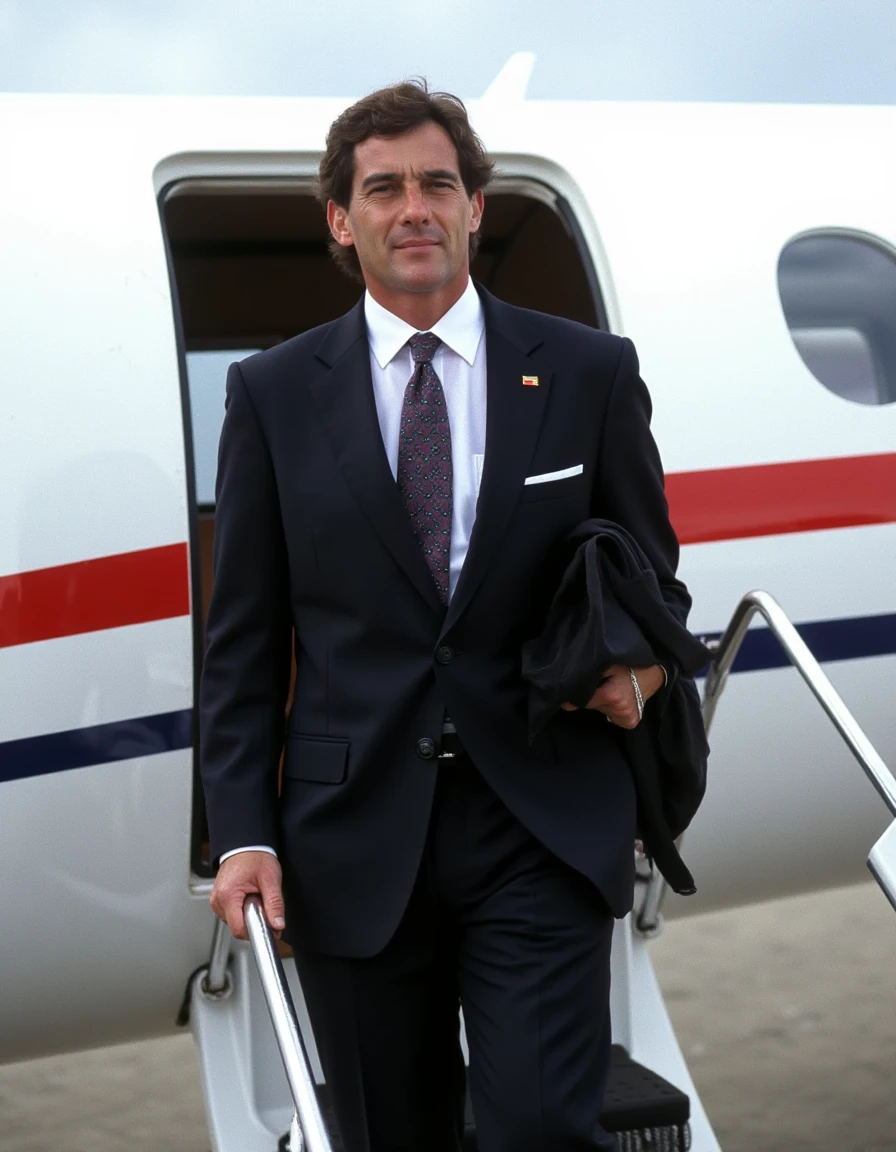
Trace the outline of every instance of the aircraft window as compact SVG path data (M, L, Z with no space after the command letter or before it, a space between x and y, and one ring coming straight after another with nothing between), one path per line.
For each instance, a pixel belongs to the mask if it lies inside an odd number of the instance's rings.
M878 405L896 402L896 252L879 239L869 235L843 231L812 232L794 239L782 250L778 266L778 286L784 314L797 351L817 380L837 395L860 404Z
M189 351L186 356L188 384L190 397L196 497L199 507L214 505L218 442L223 421L226 377L230 364L260 349L249 349Z

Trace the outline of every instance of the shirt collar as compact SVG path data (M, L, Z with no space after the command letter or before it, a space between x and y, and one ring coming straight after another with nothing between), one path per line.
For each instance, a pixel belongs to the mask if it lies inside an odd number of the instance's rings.
M484 328L484 317L481 301L472 281L468 280L464 293L430 330L434 335L472 366ZM368 291L364 299L365 318L371 347L378 364L384 369L418 330L375 301Z

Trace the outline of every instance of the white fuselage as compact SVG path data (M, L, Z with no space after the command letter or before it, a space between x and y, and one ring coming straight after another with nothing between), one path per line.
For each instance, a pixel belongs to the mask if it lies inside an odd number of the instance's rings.
M346 102L332 100L0 97L0 220L0 318L4 373L0 393L0 697L0 969L0 1061L171 1030L188 974L206 959L212 929L207 880L191 873L194 754L189 728L196 672L188 551L194 545L175 305L159 203L172 182L197 178L311 179L328 125ZM857 405L830 393L814 378L793 346L778 295L776 264L788 240L813 229L852 229L896 248L896 156L879 142L896 138L896 108L484 102L470 111L504 178L538 182L565 198L583 233L612 329L634 339L654 404L654 427L674 496L676 475L705 472L708 488L721 470L896 453L896 406ZM708 797L684 844L700 893L667 905L676 914L849 882L861 876L867 849L888 823L885 809L792 670L781 668L733 675L714 726ZM795 622L846 621L895 613L896 522L739 536L733 513L731 537L684 545L680 570L695 599L690 625L697 633L722 631L740 595L754 586L770 590ZM892 701L893 654L832 661L825 669L885 759L896 762ZM142 553L182 590L167 598L123 569L75 565ZM135 622L109 600L130 595L156 606ZM105 740L102 764L91 760L92 739Z

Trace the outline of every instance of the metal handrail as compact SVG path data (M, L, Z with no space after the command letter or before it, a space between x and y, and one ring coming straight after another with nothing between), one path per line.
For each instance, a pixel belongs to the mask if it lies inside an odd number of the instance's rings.
M706 678L702 708L705 730L709 733L720 697L726 685L729 673L753 618L757 615L761 616L826 713L892 814L896 817L896 780L835 689L797 630L776 600L767 592L755 590L744 595L738 604L722 637L712 648L714 655ZM654 865L636 923L639 932L649 935L658 931L662 906L667 890L667 884Z
M299 1144L309 1152L332 1152L332 1147L318 1102L310 1063L300 1030L290 990L273 935L265 919L261 898L255 894L247 896L244 905L244 914L250 942L293 1101L301 1140ZM294 1147L291 1152L301 1152Z
M753 617L758 614L764 618L791 662L795 666L888 807L892 815L896 817L896 780L835 689L806 644L777 601L767 592L756 590L748 593L741 599L722 638L706 679L703 708L704 722L708 734L721 695L726 685L727 677Z

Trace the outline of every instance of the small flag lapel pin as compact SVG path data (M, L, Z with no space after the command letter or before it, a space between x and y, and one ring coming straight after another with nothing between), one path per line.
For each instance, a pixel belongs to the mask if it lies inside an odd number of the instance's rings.
M539 384L539 376L530 376L524 375L522 378L522 384L525 386L537 387Z

